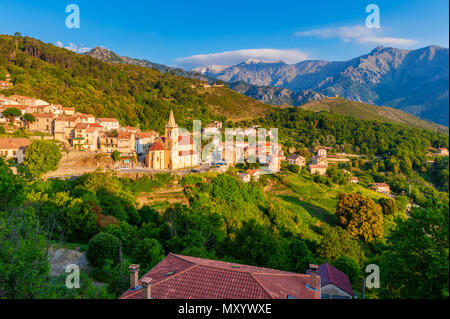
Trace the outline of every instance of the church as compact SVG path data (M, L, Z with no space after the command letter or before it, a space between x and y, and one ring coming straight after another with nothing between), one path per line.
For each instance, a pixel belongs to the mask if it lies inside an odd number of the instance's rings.
M145 159L145 164L148 168L157 170L164 169L168 169L173 170L194 167L200 164L200 154L195 151L194 140L190 134L186 134L180 135L178 126L175 121L172 109L171 111L168 122L165 127L165 135L162 137L158 137L149 149L149 151Z

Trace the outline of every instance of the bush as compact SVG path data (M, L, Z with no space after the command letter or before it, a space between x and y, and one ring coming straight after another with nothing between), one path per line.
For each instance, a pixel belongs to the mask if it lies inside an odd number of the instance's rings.
M138 264L144 269L150 269L156 265L160 261L164 258L164 251L160 243L156 239L146 238L136 244L132 254L133 261Z
M107 260L111 260L113 264L117 264L119 261L119 239L115 236L104 232L100 232L100 233L96 235L89 241L87 253L87 257L90 263L91 264L98 267L104 266Z
M295 173L299 173L300 169L298 165L289 165L288 168L291 172Z
M347 274L352 284L353 284L357 283L361 273L360 269L358 264L354 259L347 256L341 256L332 262L332 265L340 270L346 274Z
M41 140L34 140L30 145L25 152L25 158L24 163L32 175L39 177L45 173L51 171L56 170L58 166L60 160L62 156L60 152L59 148L53 141Z

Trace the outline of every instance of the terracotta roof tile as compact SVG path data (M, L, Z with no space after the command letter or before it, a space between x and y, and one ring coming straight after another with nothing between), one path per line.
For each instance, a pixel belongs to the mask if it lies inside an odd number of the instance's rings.
M164 150L164 146L162 144L160 140L157 140L156 142L152 144L152 145L149 149L149 151L159 151Z
M30 142L28 138L0 138L0 149L18 149L21 147L29 146Z
M280 298L285 299L289 295L297 298L320 299L319 291L314 291L309 288L310 276L272 269L185 256L170 254L143 277L154 279L151 288L152 297L156 299L269 299ZM121 299L142 299L142 289L128 291L122 295ZM142 284L142 277L138 284Z

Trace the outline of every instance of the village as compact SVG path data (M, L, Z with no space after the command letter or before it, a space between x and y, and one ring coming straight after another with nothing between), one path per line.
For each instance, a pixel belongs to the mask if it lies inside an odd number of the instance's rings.
M266 161L256 169L254 167L238 172L237 176L244 182L257 181L262 174L279 172L283 162L302 168L307 165L309 174L326 176L329 165L350 161L349 156L359 157L354 154L327 154L331 147L320 146L311 151L313 155L307 164L305 157L294 153L295 149L288 148L288 156L284 155L283 146L279 143L268 142L233 141L232 145L216 140L211 155L205 160L194 140L199 137L192 133L181 133L172 110L166 123L164 137L155 131L142 132L137 127L121 126L117 118L97 118L93 115L76 112L74 108L49 103L45 101L27 96L15 95L8 97L0 95L0 126L7 132L22 128L34 135L27 137L8 137L0 138L0 155L7 159L11 159L19 163L24 162L26 149L33 139L45 139L57 141L67 154L90 154L96 158L106 156L113 159L114 165L107 168L145 172L169 171L180 172L197 172L208 171L226 172L230 166L235 166L239 163L254 163L257 155L265 155ZM213 121L204 128L202 134L209 136L220 135L224 125L219 121ZM385 183L373 183L368 188L392 197L389 185ZM253 134L258 127L243 129L243 134L247 136ZM441 148L435 151L437 155L448 156L448 149ZM358 183L358 178L352 175L350 183ZM236 135L235 129L231 134Z

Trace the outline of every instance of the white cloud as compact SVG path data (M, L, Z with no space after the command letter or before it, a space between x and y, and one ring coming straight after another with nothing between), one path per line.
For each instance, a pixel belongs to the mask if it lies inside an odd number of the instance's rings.
M87 47L83 47L83 43L81 46L79 46L73 43L71 43L67 46L63 46L65 45L60 41L59 40L55 42L55 45L61 48L63 48L82 54L87 52L91 50L91 48Z
M200 66L215 65L232 65L237 64L248 59L252 59L270 61L279 61L281 60L288 63L296 63L301 61L307 59L307 55L305 53L295 49L288 50L270 49L248 49L246 50L239 50L222 52L209 54L195 55L187 57L178 58L175 60L179 66L186 68L192 68Z
M383 36L383 29L368 28L363 26L349 26L351 27L344 26L344 27L317 29L307 31L297 32L296 35L300 37L309 36L314 36L322 38L339 38L346 42L353 42L378 45L393 46L408 47L417 44L417 41L412 39L388 37Z

